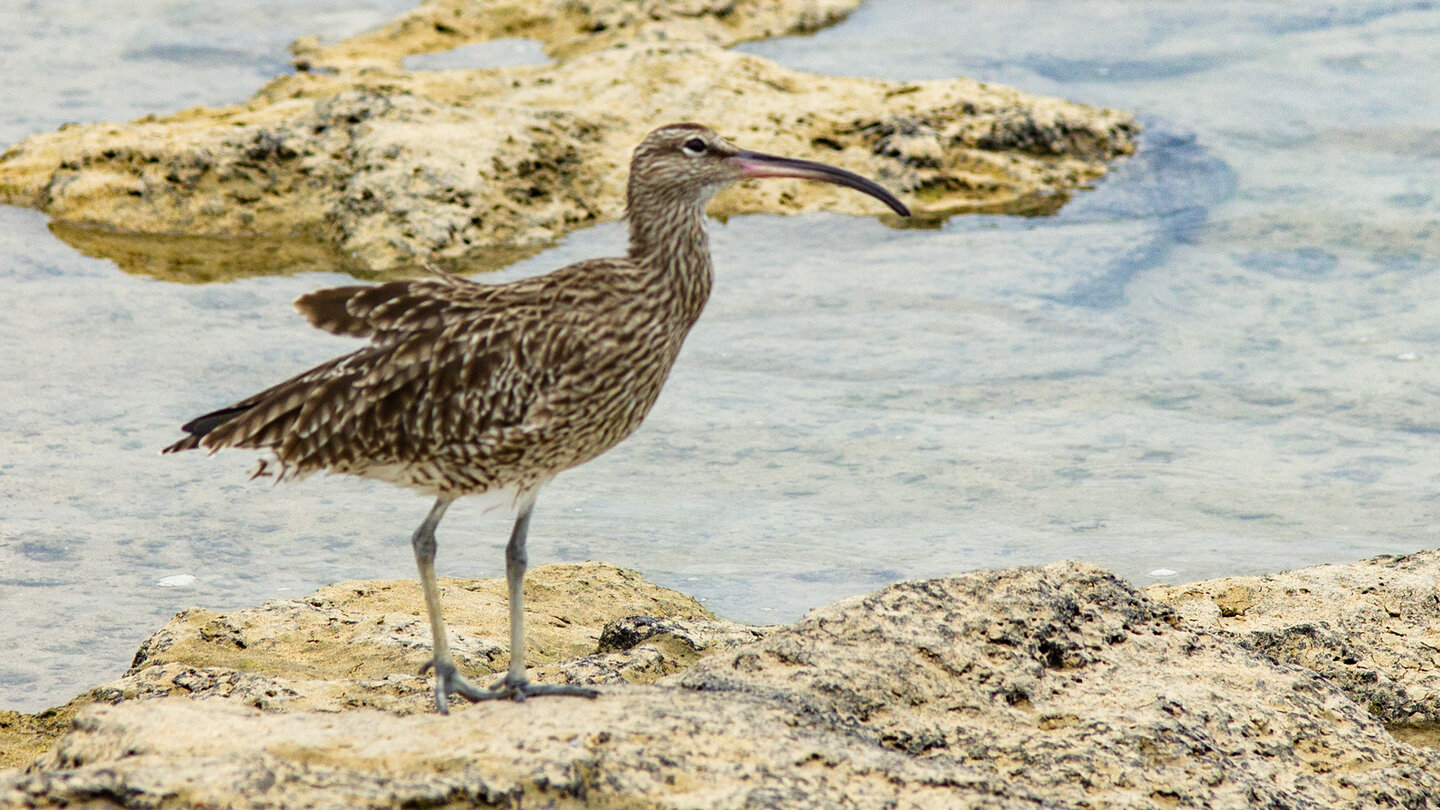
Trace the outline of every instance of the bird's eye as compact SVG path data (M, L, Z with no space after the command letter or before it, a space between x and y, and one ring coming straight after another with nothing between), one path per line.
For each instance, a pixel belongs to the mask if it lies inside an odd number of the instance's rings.
M703 139L699 138L693 138L686 141L682 146L682 151L691 156L698 156L704 154L707 149L707 145Z

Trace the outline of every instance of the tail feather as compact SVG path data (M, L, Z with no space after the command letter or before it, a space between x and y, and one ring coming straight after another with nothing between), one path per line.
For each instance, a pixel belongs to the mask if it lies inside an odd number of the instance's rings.
M196 449L200 446L201 436L197 435L188 435L180 440L166 447L162 450L162 454L171 454Z
M245 414L254 407L253 403L229 406L203 415L184 424L181 429L189 435L162 450L163 455L199 448L204 437L220 426Z
M181 427L187 435L161 451L166 454L201 448L237 447L272 450L282 464L299 468L325 466L334 454L324 449L338 423L355 416L346 409L388 402L398 390L415 384L429 368L434 341L440 338L448 322L497 306L489 292L501 287L486 287L446 274L436 279L338 287L311 292L296 299L295 306L315 327L339 335L370 338L370 346L327 362L240 401L190 420ZM353 402L362 386L368 396L361 403Z
M346 355L334 359L244 399L190 420L181 427L188 435L164 449L162 453L172 453L204 447L214 450L226 447L268 448L281 452L284 438L313 396L316 388L340 375L350 375L342 365L354 355ZM342 387L334 393L334 398L342 399L350 395L348 387Z

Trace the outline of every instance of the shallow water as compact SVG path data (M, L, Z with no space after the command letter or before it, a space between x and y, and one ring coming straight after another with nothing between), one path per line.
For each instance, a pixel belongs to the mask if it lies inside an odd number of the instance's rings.
M1256 572L1435 546L1440 330L1440 118L1440 8L1367 1L1320 9L1261 3L969 2L878 0L819 36L743 46L798 69L908 79L963 75L1139 112L1148 127L1139 153L1053 218L956 218L937 231L893 231L875 221L828 215L736 218L712 227L717 291L646 427L611 454L563 476L542 495L532 528L532 562L598 559L632 567L741 621L790 621L812 607L901 578L1077 557L1110 566L1141 584ZM429 505L417 495L365 482L323 477L280 488L246 481L247 455L158 457L182 422L351 346L307 327L288 305L297 294L347 279L318 273L185 285L128 275L49 236L42 215L0 207L0 268L11 300L0 321L1 373L0 592L0 707L37 710L122 673L136 645L176 610L193 604L220 609L300 594L338 578L411 576L408 535ZM270 1L237 22L231 3L35 3L1 12L0 142L76 119L121 118L243 98L284 64L284 43L311 32L338 38L405 4L305 4ZM507 521L459 503L440 529L442 575L498 576ZM510 277L621 249L623 231L610 224L583 232L503 273Z

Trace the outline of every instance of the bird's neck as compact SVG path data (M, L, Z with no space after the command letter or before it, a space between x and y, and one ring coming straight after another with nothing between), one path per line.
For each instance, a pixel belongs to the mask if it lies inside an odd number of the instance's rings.
M644 208L630 210L630 237L628 258L653 277L646 283L651 289L662 296L664 308L674 317L682 333L690 328L698 318L711 292L713 273L707 235L704 226L703 204L665 206L663 213Z

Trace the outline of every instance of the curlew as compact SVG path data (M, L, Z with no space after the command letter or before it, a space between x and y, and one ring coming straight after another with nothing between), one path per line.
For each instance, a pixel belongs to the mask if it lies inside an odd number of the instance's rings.
M537 492L557 474L596 457L631 434L649 411L712 288L712 267L704 225L704 204L716 191L746 178L791 177L840 184L875 197L902 216L910 215L904 204L869 179L828 165L746 151L697 124L674 124L652 131L634 151L627 190L628 250L626 257L583 261L538 277L488 285L451 276L320 290L300 297L294 305L317 329L368 340L367 345L182 426L188 435L163 451L235 448L269 451L259 470L271 465L279 480L323 470L383 480L431 493L436 501L411 538L433 637L433 657L420 671L434 668L436 710L446 714L451 694L471 701L553 695L596 696L595 689L530 683L525 672L522 584L527 563L525 540ZM436 526L454 500L479 494L512 507L515 517L505 556L510 618L510 667L503 680L484 690L460 676L449 651L434 568Z

